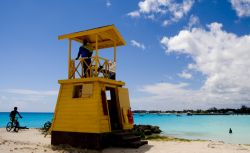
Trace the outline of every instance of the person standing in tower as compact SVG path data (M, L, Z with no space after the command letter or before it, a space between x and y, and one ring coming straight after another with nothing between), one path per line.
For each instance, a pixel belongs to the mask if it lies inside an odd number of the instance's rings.
M86 76L90 75L90 70L88 70L89 65L90 67L91 61L91 57L93 53L93 51L89 45L88 41L87 40L83 40L83 42L82 46L80 46L78 54L75 60L78 60L81 55L81 58L84 58L85 63L84 61L83 63L84 73L84 77L88 77Z

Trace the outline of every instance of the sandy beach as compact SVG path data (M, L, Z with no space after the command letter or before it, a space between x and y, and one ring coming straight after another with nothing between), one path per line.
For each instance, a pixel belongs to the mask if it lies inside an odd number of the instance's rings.
M51 153L88 153L86 152L95 153L99 152L106 153L250 153L250 145L232 144L227 144L222 142L206 141L192 141L188 142L176 141L149 141L149 144L141 147L137 149L115 148L108 148L101 151L97 151L84 149L79 149L73 148L69 146L50 146L50 136L45 137L38 129L33 129L21 130L17 133L13 132L7 132L4 128L0 128L0 153L40 153L44 152Z

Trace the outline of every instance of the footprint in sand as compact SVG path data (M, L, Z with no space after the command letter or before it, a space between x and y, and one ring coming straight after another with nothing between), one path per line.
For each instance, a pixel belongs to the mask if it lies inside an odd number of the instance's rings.
M248 150L248 149L242 146L238 146L236 150Z
M224 142L215 142L217 143L211 142L213 143L210 143L206 146L209 148L215 148L224 144Z
M23 147L19 149L28 149L26 150L30 149L34 149L30 147Z

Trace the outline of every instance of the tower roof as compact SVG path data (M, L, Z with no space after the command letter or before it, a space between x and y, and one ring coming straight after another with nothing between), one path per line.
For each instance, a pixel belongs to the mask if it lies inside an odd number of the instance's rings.
M106 25L108 26L104 26L96 28L86 30L62 35L58 36L59 41L60 40L67 39L71 39L81 43L84 41L82 40L87 40L94 49L96 45L96 37L98 41L98 49L102 49L107 48L114 47L116 43L116 46L122 46L126 44L126 43L119 32L115 27L114 25Z

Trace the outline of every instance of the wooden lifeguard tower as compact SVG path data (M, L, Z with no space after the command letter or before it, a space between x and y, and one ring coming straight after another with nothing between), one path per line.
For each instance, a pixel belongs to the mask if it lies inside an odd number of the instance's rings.
M64 80L59 80L60 88L54 114L53 121L51 128L51 142L53 145L66 144L82 148L101 149L108 146L117 144L118 139L126 139L122 136L133 128L133 116L131 112L128 89L124 88L125 82L115 80L116 54L116 47L126 45L124 40L114 25L111 25L63 35L58 37L59 40L68 39L68 79ZM89 47L93 49L94 53L91 58L91 63L84 67L86 63L87 58L80 58L77 60L72 59L71 56L72 40L81 43L86 39L89 43ZM114 56L112 60L101 57L98 54L100 49L106 49L108 48L113 48ZM131 135L126 137L129 141L127 143L129 147L137 147L146 143L141 141L136 137ZM123 144L126 142L121 142L118 146Z

